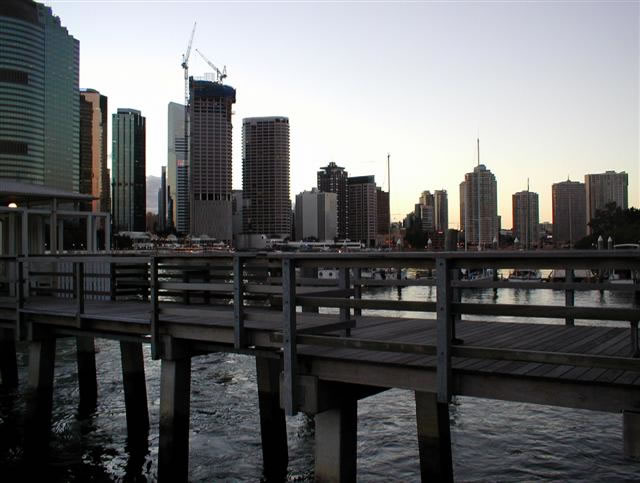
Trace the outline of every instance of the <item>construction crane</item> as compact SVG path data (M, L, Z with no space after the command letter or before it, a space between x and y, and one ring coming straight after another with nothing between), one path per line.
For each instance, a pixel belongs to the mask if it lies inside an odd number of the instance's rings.
M189 152L190 148L189 137L190 132L189 127L189 85L188 62L196 27L196 21L194 24L191 34L186 52L183 54L181 66L184 72L184 80L185 84L184 89L185 98L184 111L184 161L188 164L190 159ZM188 205L185 207L188 213ZM176 217L176 222L177 221L177 214ZM176 202L178 201L176 197ZM177 196L177 189L176 194Z
M223 71L221 71L206 57L197 48L196 51L214 71L216 75L216 82L221 83L223 83L224 80L227 76L226 70L226 66L223 67Z

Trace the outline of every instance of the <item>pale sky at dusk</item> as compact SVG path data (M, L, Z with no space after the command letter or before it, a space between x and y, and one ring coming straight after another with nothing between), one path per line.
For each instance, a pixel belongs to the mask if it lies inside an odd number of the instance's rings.
M640 3L636 2L410 2L309 2L169 2L49 1L54 13L80 42L80 87L97 89L109 98L109 115L119 107L139 108L147 119L147 174L158 175L167 158L167 102L184 102L184 81L180 64L194 21L198 23L193 45L220 67L228 66L227 83L237 89L234 121L233 188L241 188L241 127L244 116L288 115L291 127L291 196L316 185L316 170L333 160L354 175L375 174L377 183L387 189L386 154L391 153L391 211L394 219L400 219L413 208L422 190L448 189L450 227L459 224L459 184L476 163L476 136L481 138L481 160L498 178L498 209L504 228L511 228L511 195L529 186L540 195L540 221L551 221L551 184L568 179L584 181L584 174L615 170L629 173L629 202L639 207L639 175ZM193 49L189 72L198 77L211 70Z

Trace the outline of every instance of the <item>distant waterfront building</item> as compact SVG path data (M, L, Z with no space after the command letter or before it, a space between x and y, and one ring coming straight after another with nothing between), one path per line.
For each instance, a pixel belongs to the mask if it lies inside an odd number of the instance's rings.
M304 240L310 238L314 238L319 241L334 240L337 235L337 193L321 192L314 188L310 191L305 191L296 195L295 210L295 218L296 224L295 231L297 240Z
M568 244L572 246L586 235L586 195L585 184L568 180L565 182L556 183L552 185L552 191L553 239L555 244Z
M323 167L317 173L317 187L319 191L324 192L337 193L337 236L340 240L348 238L349 212L348 202L349 202L347 179L348 181L348 172L342 167L337 166L335 162L330 162L327 166Z
M370 247L374 247L377 230L377 191L374 176L348 177L348 204L349 208L348 217L349 221L348 230L348 238L354 241L359 241Z
M189 81L190 90L189 113L190 119L189 152L190 158L188 167L183 165L181 169L189 171L190 233L196 237L204 234L222 241L232 241L232 125L231 121L232 107L236 100L236 91L231 87L215 82L196 80L191 77ZM180 164L177 168L177 177L180 177ZM178 186L178 196L180 196L180 186Z
M537 193L528 191L521 191L512 195L513 236L519 240L521 248L530 248L534 246L538 246L540 237L539 226L539 198Z
M112 118L112 214L114 233L121 231L145 231L146 225L146 128L145 119L138 110L119 108Z
M158 191L158 210L157 231L164 232L167 228L167 190L166 167L162 165L161 170L161 178L160 187Z
M588 224L595 217L598 210L603 210L607 204L613 202L622 209L628 209L628 174L625 172L606 171L605 173L597 174L589 174L585 175L586 202L586 220ZM588 226L588 232L591 233L591 228Z
M435 197L429 190L423 191L419 199L419 203L415 208L420 211L415 216L420 218L422 231L429 234L435 232Z
M495 176L482 163L475 167L473 172L465 174L465 179L460 185L460 228L464 231L466 243L476 245L487 245L492 244L494 239L499 238L500 221L497 212L497 185Z
M0 166L0 178L47 186L77 193L80 189L79 140L80 107L79 102L79 43L61 24L59 17L53 15L51 8L28 0L3 0L0 7L0 120Z
M388 235L390 228L391 219L390 214L389 196L389 192L383 191L381 187L377 187L377 232L380 234L384 234Z
M90 194L96 198L92 203L92 212L110 212L111 207L110 186L110 175L107 162L108 140L108 102L107 97L92 89L82 89L80 93L80 148L79 152L80 162L80 193Z
M446 190L436 190L434 193L434 223L436 232L441 232L446 233L449 225L448 220L448 196Z
M281 116L247 118L243 119L243 168L243 233L248 234L261 234L285 238L290 236L291 232L290 170L289 133L289 119Z
M185 106L171 101L168 105L168 125L167 182L167 192L171 194L174 206L173 215L171 219L178 232L189 233L189 180L187 150L185 138Z

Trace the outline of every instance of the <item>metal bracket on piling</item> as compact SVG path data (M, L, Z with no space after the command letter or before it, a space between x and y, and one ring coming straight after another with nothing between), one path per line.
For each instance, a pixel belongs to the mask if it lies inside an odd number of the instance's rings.
M233 288L234 292L234 348L238 349L246 347L246 333L244 323L244 260L239 256L235 256L233 260L234 286Z
M286 415L293 415L297 412L296 395L297 390L296 385L296 357L296 292L295 261L290 258L283 258L282 263L283 310L283 335L284 369L283 387L284 397L284 407Z

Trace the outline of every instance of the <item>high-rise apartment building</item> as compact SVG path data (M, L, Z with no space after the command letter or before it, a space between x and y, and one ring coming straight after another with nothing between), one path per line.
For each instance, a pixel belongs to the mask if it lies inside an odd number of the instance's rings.
M448 198L446 190L436 190L434 193L434 223L436 232L441 232L445 233L448 229Z
M161 176L160 187L158 191L158 216L157 227L158 231L163 232L168 228L167 219L167 186L166 167L162 165L161 170Z
M79 147L79 122L80 116L79 93L79 42L71 36L49 7L27 0L4 0L0 5L0 119L12 122L0 122L0 177L77 192L80 187Z
M92 211L99 212L109 212L111 208L109 171L107 163L108 137L108 102L107 97L92 89L82 89L80 93L80 148L79 152L80 164L80 193L90 194L96 198L92 203Z
M465 235L465 239L467 244L484 245L492 244L494 240L498 240L500 225L497 209L497 185L495 176L482 163L475 167L473 172L465 174L465 179L460 185L460 225Z
M348 216L349 221L348 230L348 238L354 241L358 241L363 243L369 247L375 246L375 240L377 232L377 189L374 176L348 177L348 205L349 209Z
M138 110L119 108L112 118L112 218L115 233L122 231L145 231L146 225L146 130L145 119Z
M558 245L567 244L572 246L586 235L586 195L585 184L578 182L573 182L568 180L565 182L556 183L552 185L552 207L553 237L554 243Z
M327 166L323 167L317 173L317 187L319 191L337 193L337 237L345 240L348 236L349 215L348 203L349 199L347 182L348 174L343 167L338 167L335 162L330 162Z
M189 174L188 169L189 163L185 132L185 106L171 101L168 105L168 135L167 172L167 191L171 193L174 208L170 224L176 227L177 231L183 233L188 233L189 229Z
M381 187L377 187L377 232L380 234L389 234L391 220L390 213L390 205L389 192L383 191Z
M426 233L433 233L435 230L435 196L429 191L423 191L419 199L418 210L415 217L420 219L422 231Z
M528 191L521 191L512 195L513 236L519 240L520 246L526 249L539 245L539 198L537 193Z
M289 119L281 116L248 118L243 119L243 197L244 201L243 214L243 232L247 234L257 234L272 235L285 238L291 235L290 166L289 137Z
M204 234L216 239L224 241L232 241L232 107L236 99L236 91L232 87L216 82L196 80L191 77L189 81L190 92L189 109L190 124L189 143L189 166L181 166L189 171L189 187L190 233L197 236ZM177 177L181 176L179 164L177 170ZM178 185L178 197L181 189Z
M310 191L305 191L296 195L295 212L295 216L296 228L295 226L296 239L303 240L310 238L314 238L320 241L334 240L337 235L337 193L331 193L318 191L315 187Z
M585 175L586 202L586 220L588 224L596 216L596 212L605 208L607 204L613 202L622 209L628 209L628 174L625 172L606 171L605 173L597 174L589 174ZM591 233L590 226L587 231Z

